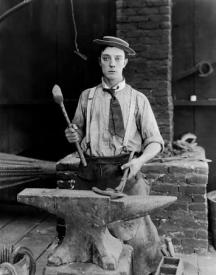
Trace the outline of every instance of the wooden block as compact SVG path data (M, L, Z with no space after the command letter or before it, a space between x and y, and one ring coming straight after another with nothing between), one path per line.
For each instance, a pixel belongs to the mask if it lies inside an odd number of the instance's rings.
M163 257L159 265L155 274L156 275L183 275L184 273L182 260L180 258L172 257Z
M45 267L44 272L43 270L43 275L132 275L132 251L133 251L132 247L128 245L124 245L121 256L120 257L119 264L117 269L111 271L105 270L94 264L88 263L74 263L57 267L53 267L49 266Z

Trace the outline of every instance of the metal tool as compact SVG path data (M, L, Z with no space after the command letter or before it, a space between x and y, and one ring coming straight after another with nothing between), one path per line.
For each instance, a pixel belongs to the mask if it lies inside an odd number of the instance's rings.
M32 253L27 247L15 247L12 245L6 245L8 246L3 246L3 247L0 252L0 274L27 275L35 275L36 271L36 263Z
M128 178L129 173L130 169L129 167L125 169L122 177L120 183L115 189L116 192L121 192L121 194L124 190L125 185ZM128 162L129 162L133 159L135 151L132 151L130 154Z
M96 193L107 196L110 196L111 199L115 199L120 198L125 196L125 194L123 193L125 185L127 181L129 173L130 168L126 168L124 171L123 175L119 184L115 189L109 188L102 190L96 187L93 187L92 190ZM132 151L130 154L128 162L129 162L133 159L135 151Z
M62 93L60 87L58 85L54 85L53 89L52 90L53 97L56 103L60 105L62 112L67 122L69 128L70 126L71 128L71 123L66 110L64 105L64 101ZM81 148L78 142L75 142L75 145L77 149L79 156L84 167L88 166L84 156Z
M108 188L104 190L102 190L96 187L92 187L92 191L93 191L98 194L106 196L108 196L112 199L115 199L120 198L125 196L126 195L122 193L115 190L116 189Z

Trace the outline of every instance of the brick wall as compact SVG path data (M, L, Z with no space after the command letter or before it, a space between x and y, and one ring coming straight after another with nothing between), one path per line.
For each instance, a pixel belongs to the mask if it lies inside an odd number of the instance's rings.
M147 95L151 103L162 134L165 140L171 143L173 136L173 107L171 93L171 85L170 81L171 77L171 4L170 0L116 0L117 29L116 30L117 36L127 40L137 53L136 58L131 58L125 74L128 82L135 88Z
M208 179L208 165L206 162L195 160L195 158L201 159L205 157L204 152L200 147L198 152L194 152L191 157L186 159L161 163L148 164L141 169L146 174L148 179L152 182L151 195L172 195L177 196L177 200L175 203L164 209L158 210L151 216L159 232L160 236L166 235L171 237L174 245L176 252L189 254L194 252L199 254L206 253L208 249L208 226L207 203L206 190Z

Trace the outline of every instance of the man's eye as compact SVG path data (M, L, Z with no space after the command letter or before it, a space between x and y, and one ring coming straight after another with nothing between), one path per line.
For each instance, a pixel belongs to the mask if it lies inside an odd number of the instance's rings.
M105 57L107 56L103 57L104 62L105 61L109 61L109 57Z
M120 62L122 59L122 57L117 57L114 59L118 62Z

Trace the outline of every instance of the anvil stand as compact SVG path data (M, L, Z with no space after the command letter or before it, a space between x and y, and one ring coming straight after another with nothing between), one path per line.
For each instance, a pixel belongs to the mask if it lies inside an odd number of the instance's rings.
M95 194L91 191L85 191L58 189L26 189L18 194L18 201L30 205L44 209L53 214L64 219L66 224L66 234L62 242L53 252L48 258L48 263L44 270L44 275L125 275L132 275L131 267L132 257L132 247L125 245L119 240L111 235L107 228L107 224L117 221L126 221L144 216L148 214L153 210L169 205L175 201L176 197L168 196L149 196L145 197L141 196L127 196L116 200L112 200L108 197Z

